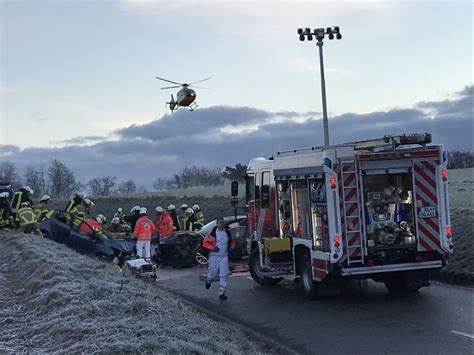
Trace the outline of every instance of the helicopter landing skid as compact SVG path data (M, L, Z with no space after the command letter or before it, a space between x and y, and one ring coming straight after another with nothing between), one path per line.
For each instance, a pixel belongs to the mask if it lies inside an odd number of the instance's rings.
M191 112L195 110L198 106L198 104L196 103L191 103L193 104L189 105L189 111L191 111Z

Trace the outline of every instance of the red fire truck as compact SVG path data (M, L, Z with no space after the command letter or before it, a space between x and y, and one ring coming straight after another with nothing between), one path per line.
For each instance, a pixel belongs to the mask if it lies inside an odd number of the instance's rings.
M320 148L316 147L280 152L273 159L255 158L249 162L246 181L246 205L247 227L251 236L249 246L249 269L254 280L263 285L277 284L284 276L293 276L299 280L304 294L316 298L325 284L342 285L352 279L371 279L384 283L389 291L400 292L414 290L430 284L430 273L446 265L449 254L453 252L448 193L447 155L442 145L432 145L430 133L393 136Z

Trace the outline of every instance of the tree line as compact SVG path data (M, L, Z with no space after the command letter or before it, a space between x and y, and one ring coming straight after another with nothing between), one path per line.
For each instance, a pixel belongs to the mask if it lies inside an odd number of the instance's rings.
M47 194L55 198L68 198L77 190L86 190L93 196L127 195L139 192L148 192L145 187L137 185L133 179L121 181L115 176L101 176L92 178L84 184L77 180L73 171L64 163L54 158L49 166L43 165L26 167L21 178L13 162L0 162L0 182L9 182L16 189L23 185L29 185L34 191L34 198ZM242 164L238 164L232 167L228 166L224 169L193 166L185 168L169 177L164 178L160 177L153 181L153 188L157 191L168 191L192 187L205 186L218 186L234 180L243 181L245 177L247 166ZM454 150L448 152L448 169L474 168L474 152Z
M127 195L139 192L147 192L146 188L138 185L131 179L119 182L116 176L101 176L92 178L84 184L77 180L73 171L64 163L54 158L49 165L27 166L21 178L15 165L11 162L0 163L0 183L9 182L15 190L24 185L30 186L34 191L34 199L46 194L54 198L68 198L76 191L87 190L90 195L97 196ZM210 168L193 166L184 168L179 172L168 178L157 178L153 183L153 188L157 191L163 191L200 186L216 186L224 184L226 179L233 180L241 180L245 177L246 166L238 164L234 167L226 167L223 171L219 168Z

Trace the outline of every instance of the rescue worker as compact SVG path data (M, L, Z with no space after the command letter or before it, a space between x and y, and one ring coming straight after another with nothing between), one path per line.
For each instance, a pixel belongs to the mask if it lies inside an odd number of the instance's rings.
M200 223L202 227L204 224L204 215L200 208L199 204L194 204L192 207L192 208L194 212L196 217L197 223Z
M119 218L119 222L121 225L124 221L124 216L126 215L124 215L122 207L119 207L113 217L117 217Z
M167 206L167 208L168 212L173 221L173 229L174 231L178 231L181 229L180 226L179 220L176 211L176 206L173 204L171 204Z
M186 211L188 208L187 204L184 203L180 205L181 214L179 218L179 223L182 230L186 230L186 222L187 220Z
M91 237L100 235L101 234L103 230L102 226L104 222L103 217L103 215L97 215L96 219L92 218L85 218L81 223L78 229L79 232L87 235Z
M86 212L86 206L83 204L80 205L75 207L74 206L73 213L69 214L69 218L72 218L72 222L73 228L74 230L78 230L81 224L86 218L87 217ZM70 223L70 221L68 218L68 223Z
M133 234L135 227L136 223L140 216L139 217L141 207L137 205L133 207L132 207L130 211L130 215L128 216L124 216L124 221L130 223L131 229L131 233Z
M76 218L79 212L79 206L81 206L82 205L86 195L82 192L76 192L73 196L69 201L65 209L65 213L64 217L67 224L71 224L71 220L77 229L79 227L81 220L84 216L80 215L77 221ZM86 210L82 211L80 212L86 212L84 211Z
M160 239L163 238L168 237L173 231L173 221L167 211L160 206L158 206L156 210L156 211L158 215L156 223L157 231L158 235Z
M73 210L75 208L81 204L85 198L86 197L85 193L81 192L76 192L78 193L75 193L66 206L65 211L67 213L71 213Z
M34 212L29 202L22 203L18 212L19 223L23 233L29 233L33 232L37 235L43 237L42 233L38 227Z
M30 206L34 206L34 204L32 200L31 199L31 195L35 192L28 186L23 186L16 192L13 195L10 207L11 207L11 212L14 220L15 226L17 229L19 226L19 222L18 213L22 203L28 202Z
M110 232L115 233L123 233L124 231L124 230L120 221L119 217L114 217L111 221L111 223L108 229Z
M201 229L202 227L202 225L198 223L196 217L192 208L188 208L186 211L186 215L187 217L186 219L185 230L190 231L197 231Z
M229 271L228 258L228 253L234 248L235 244L229 230L225 225L224 218L220 217L216 219L217 224L203 241L203 247L210 251L209 256L208 272L207 274L205 288L209 289L214 278L219 274L219 288L218 292L220 300L226 300L227 298L225 291Z
M150 247L152 235L156 229L153 223L147 216L147 209L144 207L139 210L139 218L135 225L135 229L133 233L133 238L137 239L136 246L137 255L141 258L143 258L147 261L149 261L151 256L151 252Z
M37 222L40 223L47 215L49 211L47 206L50 199L50 195L43 195L40 200L40 202L36 205L34 209Z
M10 205L8 200L9 194L8 192L4 192L0 193L0 228L9 227L11 226L10 222L10 218L11 214Z
M92 215L91 208L95 205L93 201L87 198L83 200L83 205L85 206L85 210L86 214L90 216Z

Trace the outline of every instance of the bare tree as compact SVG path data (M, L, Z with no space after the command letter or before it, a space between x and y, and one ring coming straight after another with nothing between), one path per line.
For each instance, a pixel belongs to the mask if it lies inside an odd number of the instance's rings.
M51 196L58 198L63 198L68 197L75 191L79 189L81 185L76 181L74 174L65 164L58 160L54 159L51 163L51 165L48 170L48 175L49 181L51 188Z
M88 181L87 185L91 191L92 195L99 196L108 196L113 192L113 188L116 184L116 179L118 179L114 176L106 176L104 177L97 177L92 179Z
M7 161L0 164L0 181L10 183L14 189L20 188L21 182L17 173L15 165L12 163Z
M137 187L134 181L135 180L128 180L119 184L117 190L119 194L126 195L134 193L137 191Z
M39 197L43 195L48 193L47 171L44 165L40 165L39 167L35 167L31 166L26 167L23 178L26 185L30 186L34 191L34 197Z
M167 183L169 179L163 178L157 178L153 183L153 188L158 191L166 191L168 186L167 187Z
M474 167L474 152L453 150L448 152L448 168L451 169L461 169L470 168Z

